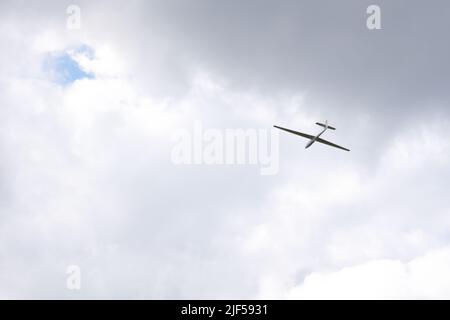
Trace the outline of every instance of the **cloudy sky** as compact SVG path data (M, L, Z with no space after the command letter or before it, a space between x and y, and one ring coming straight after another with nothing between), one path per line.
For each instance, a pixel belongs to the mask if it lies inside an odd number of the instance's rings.
M450 90L450 42L450 4L446 1L299 1L205 1L134 1L1 1L0 10L0 298L135 298L139 299L230 298L300 299L324 298L450 298ZM176 132L191 132L197 125L220 134L241 129L266 132L278 146L272 155L279 161L275 174L261 175L261 163L227 164L178 164L173 161ZM325 138L352 149L348 152L316 144L305 151L305 139L282 132L271 132L274 124L314 134L321 129L313 124L327 119L338 130L324 133ZM367 6L377 4L381 10L381 30L367 29ZM68 266L77 266L81 272L81 289L68 289ZM71 4L80 8L79 29L74 11L66 11Z

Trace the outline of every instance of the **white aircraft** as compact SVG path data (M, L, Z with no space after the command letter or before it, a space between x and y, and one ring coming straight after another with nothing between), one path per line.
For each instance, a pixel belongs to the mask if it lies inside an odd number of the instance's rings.
M304 137L311 140L306 144L305 148L307 148L311 146L316 141L330 146L338 148L343 150L350 151L349 149L340 146L332 143L326 140L320 138L320 137L327 129L336 130L335 128L328 125L327 121L326 120L324 124L317 122L315 123L318 125L324 127L324 128L320 133L315 136L299 132L274 125L274 127L294 134Z

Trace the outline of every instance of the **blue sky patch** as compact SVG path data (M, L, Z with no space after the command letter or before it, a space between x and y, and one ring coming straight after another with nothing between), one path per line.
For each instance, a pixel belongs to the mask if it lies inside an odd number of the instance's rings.
M85 45L83 45L76 48L63 51L54 52L48 53L47 57L45 58L43 67L45 72L48 74L51 80L61 85L65 86L69 85L77 80L84 79L92 79L95 77L93 73L89 73L82 69L72 55L75 54L83 54L89 59L94 59L94 53L93 49Z

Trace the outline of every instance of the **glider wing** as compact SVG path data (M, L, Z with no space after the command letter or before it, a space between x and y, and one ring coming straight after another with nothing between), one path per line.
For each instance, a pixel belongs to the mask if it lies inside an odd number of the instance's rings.
M314 136L303 133L296 131L292 130L277 126L274 126L274 127L291 133L297 135L301 136L305 138L310 139L314 138Z
M343 150L350 151L349 149L342 147L338 145L332 143L326 140L319 138L317 138L316 141L330 146L338 148Z

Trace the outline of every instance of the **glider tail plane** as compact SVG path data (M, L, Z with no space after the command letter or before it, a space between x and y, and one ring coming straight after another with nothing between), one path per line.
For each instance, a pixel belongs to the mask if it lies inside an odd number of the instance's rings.
M316 124L325 128L332 129L330 130L335 130L337 129L333 127L328 125L327 121L326 120L325 124L317 122L316 123Z

